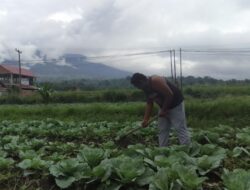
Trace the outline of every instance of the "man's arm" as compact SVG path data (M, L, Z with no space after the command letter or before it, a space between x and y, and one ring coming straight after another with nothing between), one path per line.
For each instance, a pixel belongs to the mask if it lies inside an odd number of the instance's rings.
M152 85L153 89L160 93L164 95L164 100L160 115L161 116L167 115L166 114L168 109L172 101L173 97L173 93L172 91L167 84L165 80L165 78L157 76L153 76L155 77L152 77Z
M153 106L153 101L148 101L150 102L147 102L145 111L144 118L142 123L142 127L146 127L150 118L152 112Z

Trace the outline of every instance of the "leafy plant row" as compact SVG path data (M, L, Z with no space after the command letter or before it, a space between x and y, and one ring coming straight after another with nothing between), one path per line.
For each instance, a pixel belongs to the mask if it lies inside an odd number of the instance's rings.
M178 189L227 189L231 190L236 189L242 190L249 189L250 163L250 132L248 127L237 129L227 126L218 126L207 130L189 129L192 136L192 144L188 146L180 145L173 145L169 147L156 147L156 129L152 126L137 132L128 138L131 144L126 148L121 147L113 139L118 135L123 135L132 128L136 127L139 123L112 123L108 122L90 123L83 122L79 123L65 123L60 121L48 119L43 121L33 121L17 123L6 121L0 123L0 188L5 189L51 189L114 189L118 190L128 189L155 190ZM177 143L177 138L171 137L172 144Z

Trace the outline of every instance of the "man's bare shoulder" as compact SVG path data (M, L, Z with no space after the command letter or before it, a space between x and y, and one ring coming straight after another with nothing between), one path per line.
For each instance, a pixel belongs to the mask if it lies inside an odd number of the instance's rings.
M161 76L156 75L152 75L151 78L152 83L159 83L160 81L160 83L165 81L165 78Z
M173 93L171 89L169 87L166 82L166 78L164 77L158 76L156 75L151 78L152 84L152 88L157 91L162 92L164 94L168 95L172 95Z

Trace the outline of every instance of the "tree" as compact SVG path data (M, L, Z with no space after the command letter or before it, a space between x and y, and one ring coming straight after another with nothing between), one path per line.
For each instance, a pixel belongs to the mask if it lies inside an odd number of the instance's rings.
M54 90L53 90L51 85L47 83L45 83L38 91L42 98L44 103L47 104L50 102L51 96Z

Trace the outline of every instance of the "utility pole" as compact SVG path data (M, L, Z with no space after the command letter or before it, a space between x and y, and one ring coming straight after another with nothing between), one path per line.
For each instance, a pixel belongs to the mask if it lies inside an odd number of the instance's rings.
M182 51L180 47L180 85L182 91Z
M173 50L174 64L174 81L177 86L177 79L176 76L177 78L176 73L176 63L175 54L175 50Z
M20 50L16 48L15 50L18 54L18 58L19 68L19 84L21 89L21 58L20 57L22 56L20 56L22 52L21 50L20 52Z
M170 48L170 57L171 71L171 76L173 82L174 80L174 76L173 78L174 74L173 76L173 70L172 57L172 50Z

